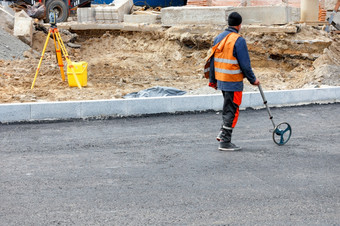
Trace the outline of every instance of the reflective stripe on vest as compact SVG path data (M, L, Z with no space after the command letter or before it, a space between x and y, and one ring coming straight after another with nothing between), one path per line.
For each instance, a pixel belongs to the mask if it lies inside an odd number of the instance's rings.
M243 77L244 77L237 60L233 55L234 46L237 40L240 36L240 35L234 32L231 32L220 42L215 46L213 47L216 47L214 55L215 78L220 81L229 82L239 82L243 81Z
M218 62L232 64L238 64L238 61L237 60L233 60L218 58L214 58L215 61Z

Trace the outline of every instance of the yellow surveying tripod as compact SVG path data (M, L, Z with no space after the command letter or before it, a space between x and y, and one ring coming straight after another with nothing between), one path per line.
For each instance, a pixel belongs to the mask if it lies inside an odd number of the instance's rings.
M31 89L33 89L37 76L39 72L40 68L46 49L49 39L51 35L52 34L54 42L56 53L58 64L60 68L62 80L65 81L64 64L63 66L62 54L63 54L67 62L68 66L71 70L75 80L78 87L79 88L81 89L81 85L79 81L75 72L73 64L69 58L67 51L64 44L62 40L56 24L56 13L52 10L51 9L49 16L49 18L51 26L48 33L42 53L37 69L35 75L34 79L32 83Z

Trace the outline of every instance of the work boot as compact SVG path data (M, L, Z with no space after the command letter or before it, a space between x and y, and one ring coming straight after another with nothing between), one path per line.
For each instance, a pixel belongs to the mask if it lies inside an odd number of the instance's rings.
M219 148L217 148L221 151L236 151L241 150L241 147L239 147L234 144L230 142L227 142L221 141L219 145Z

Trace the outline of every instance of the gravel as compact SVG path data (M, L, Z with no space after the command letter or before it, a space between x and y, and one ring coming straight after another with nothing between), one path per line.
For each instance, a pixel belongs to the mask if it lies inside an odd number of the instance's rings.
M24 55L24 52L31 49L31 47L24 43L16 37L7 32L1 28L0 29L0 60L5 60L22 59L24 58L23 53Z

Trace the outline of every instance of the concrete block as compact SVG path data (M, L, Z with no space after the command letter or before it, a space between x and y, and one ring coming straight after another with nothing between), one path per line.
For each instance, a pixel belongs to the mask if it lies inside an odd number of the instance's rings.
M31 46L32 45L33 33L33 19L30 17L22 10L21 12L15 14L14 33L13 31L14 36L18 37L20 40Z
M124 15L126 14L130 14L133 6L134 5L133 0L115 0L114 2L116 9L117 7L118 18L119 22L123 22L124 20Z
M112 12L103 12L103 16L104 20L107 20L112 21L113 19Z
M20 10L22 11L15 13L15 17L18 18L16 17L21 18L31 18L24 10Z
M300 10L296 8L292 7L282 6L264 6L262 7L238 7L234 9L230 9L226 11L227 17L231 12L235 11L241 14L243 20L242 24L245 25L254 24L269 25L282 24L286 24L290 22L299 21L300 19Z
M118 21L120 22L118 13L111 13L110 18L111 16L111 20L119 22Z
M95 12L94 8L88 7L84 7L86 8L78 8L77 11L77 21L81 23L82 22L93 22L97 21L95 19Z
M235 9L232 7L198 7L169 7L161 9L161 21L163 26L171 26L189 24L210 24L227 25L227 18L226 11Z
M287 14L288 22L293 22L300 21L301 14L300 12L300 8L292 7L287 7L286 10L287 10Z
M95 19L98 20L104 20L104 13L102 9L104 7L96 7L95 10Z
M124 17L124 22L129 23L140 23L151 24L160 23L160 15L155 15L157 14L151 15L152 14L137 15L133 15L125 14Z
M31 117L30 111L31 109L29 104L0 104L0 121L1 123L12 122L26 121L30 120L30 115Z
M208 24L227 25L227 19L230 13L235 11L241 14L243 18L243 25L256 24L270 25L277 24L287 24L287 23L300 20L300 10L296 8L285 6L274 6L252 7L226 7L171 7L165 8L161 10L162 24L164 26L171 26L189 24Z
M107 10L104 10L105 7L101 6L97 7L95 7L95 20L100 23L104 23L105 22L105 18L104 13L107 13Z
M101 6L95 8L95 20L100 23L115 23L119 22L118 12L116 7L112 6Z
M82 118L81 113L81 102L55 102L53 103L32 103L31 106L31 119L34 120L54 120L63 119L78 118Z
M104 23L114 23L123 22L124 20L124 16L125 14L129 14L131 10L133 5L133 1L131 0L115 0L113 6L99 6L94 8L95 12L95 18L97 22Z

